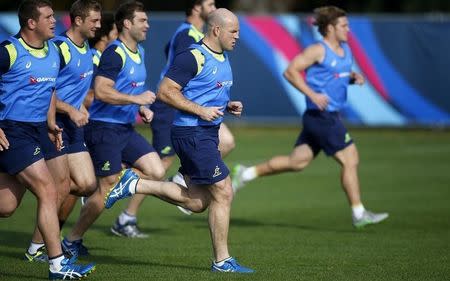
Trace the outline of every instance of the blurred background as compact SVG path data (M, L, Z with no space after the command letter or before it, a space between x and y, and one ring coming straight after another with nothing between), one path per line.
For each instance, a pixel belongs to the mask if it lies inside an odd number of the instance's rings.
M348 40L354 56L354 70L364 74L367 83L363 86L349 86L348 105L341 113L346 123L353 126L370 127L417 127L448 128L450 124L450 80L448 76L450 41L450 0L401 0L395 1L361 0L333 1L258 0L216 0L217 7L226 7L239 13L241 27L240 42L231 57L234 74L233 98L243 100L245 107L245 113L239 124L263 125L299 124L301 115L305 109L305 98L284 80L282 74L290 59L321 37L312 23L311 12L316 7L323 5L336 5L346 10L349 14L351 33ZM164 48L177 27L184 18L184 1L143 1L148 9L151 28L144 46L147 52L148 85L154 91L160 72L165 63ZM21 1L0 1L0 39L17 32L19 28L15 11ZM53 1L58 18L58 33L63 32L70 24L66 9L72 4L70 0ZM123 1L118 0L100 1L105 10L112 11Z
M235 10L249 12L253 13L258 12L268 13L289 12L309 12L316 7L324 5L336 5L351 12L388 13L413 13L436 12L450 12L450 2L445 0L430 0L426 1L420 0L398 0L394 1L382 0L337 0L333 1L321 0L228 0L217 0L216 2L218 7L224 7ZM180 0L176 1L149 1L144 0L142 1L150 11L178 11L183 10L184 1ZM20 1L0 1L0 10L16 10ZM113 10L124 0L99 0L105 9ZM58 10L63 10L70 6L73 1L68 0L53 1L54 7Z

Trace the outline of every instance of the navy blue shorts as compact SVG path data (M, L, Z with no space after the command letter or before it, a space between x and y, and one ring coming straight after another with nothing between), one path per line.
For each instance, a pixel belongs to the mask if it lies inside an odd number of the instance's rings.
M122 168L121 164L124 163L131 166L142 156L155 151L153 147L148 143L146 139L135 131L134 127L130 124L118 124L91 120L85 127L85 138L87 146L92 158L96 175L100 177L105 177L120 172Z
M171 137L171 129L172 125L175 115L176 110L172 107L163 102L158 100L151 105L151 110L155 113L152 122L151 120L152 138L152 144L155 149L161 158L167 157L175 155L175 151L172 144Z
M0 123L0 128L3 130L10 145L8 150L0 151L0 170L11 175L15 175L34 163L44 158L44 156L40 141L40 136L48 131L46 122L30 123L32 122L22 122L7 120L2 120Z
M55 146L44 134L41 140L43 147L45 158L47 160L52 159L65 154L77 153L79 152L88 151L85 143L84 136L84 127L77 127L75 123L71 120L69 116L65 114L61 114L57 113L56 116L56 122L59 127L63 129L62 135L63 141L63 147L61 151L57 151Z
M173 126L171 131L172 141L175 150L180 160L181 164L180 172L184 175L189 176L192 183L200 185L211 185L224 179L229 175L229 171L222 159L218 147L219 141L218 136L218 132L220 125L207 127L203 126L191 127Z
M315 110L307 110L303 116L303 130L300 134L296 142L295 146L303 144L308 144L312 149L315 156L322 150L329 156L333 155L353 143L353 141L343 124L341 120L338 112L331 112Z

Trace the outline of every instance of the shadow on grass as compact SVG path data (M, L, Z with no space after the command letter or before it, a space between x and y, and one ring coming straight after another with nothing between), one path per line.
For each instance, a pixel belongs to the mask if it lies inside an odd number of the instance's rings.
M21 232L9 230L4 230L4 228L1 232L2 244L3 246L7 246L13 248L19 248L25 250L32 237L32 233L30 232Z
M230 222L230 227L246 227L253 228L264 227L287 228L303 230L308 231L327 232L338 233L357 233L361 232L370 233L371 231L366 228L362 230L355 229L349 225L347 226L336 225L336 228L331 225L328 227L308 225L293 224L283 223L277 223L254 220L251 220L239 218L232 218ZM207 228L207 218L193 215L189 217L186 216L182 217L176 217L175 220L182 221L187 221L194 222L197 228Z
M39 277L35 275L31 275L17 272L18 273L9 273L1 272L0 270L0 276L5 279L1 279L4 280L9 280L9 278L15 278L18 280L48 280L48 278L46 275Z
M134 259L129 256L125 256L121 257L104 255L89 255L89 260L93 261L99 265L115 265L140 266L151 266L164 268L171 269L185 269L194 270L205 271L205 267L199 267L187 265L179 264L172 264L147 261L140 259Z

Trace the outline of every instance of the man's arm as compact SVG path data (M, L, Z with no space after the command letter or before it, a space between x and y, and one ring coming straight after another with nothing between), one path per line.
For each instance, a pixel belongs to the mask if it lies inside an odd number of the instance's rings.
M49 134L50 139L54 142L56 147L58 151L60 151L63 145L62 136L62 129L60 129L56 123L56 99L57 101L56 93L57 92L53 91L49 107L47 114L47 122Z
M17 54L16 50L15 49L12 44L7 41L4 41L4 42L0 44L0 76L9 71L11 64L11 55ZM11 54L12 51L15 54ZM8 46L8 47L5 46L9 45Z
M197 57L192 53L196 51L186 50L188 51L183 52L176 56L173 63L163 79L160 85L157 98L173 107L185 112L199 116L202 120L211 121L223 115L220 107L204 107L185 98L182 92L182 88L193 78L200 72L201 61L200 63L201 58L197 53Z
M95 77L94 90L95 98L107 103L115 105L123 105L132 104L145 105L153 103L155 99L155 95L150 91L146 91L139 95L134 96L119 92L114 88L117 77L123 66L123 61L121 56L112 48L108 48L102 55L98 70L97 76Z
M292 60L284 73L284 76L295 88L308 97L322 110L326 108L328 104L328 99L325 95L318 93L314 92L307 84L303 78L300 73L315 63L323 60L325 53L323 46L319 44L314 44L306 49Z
M114 88L115 82L108 78L107 78L100 75L95 78L95 86L94 90L95 98L106 103L117 105L124 105L131 104L146 105L150 104L154 102L156 97L154 93L148 90L139 95L130 95L122 93L118 91Z
M56 97L56 112L61 113L68 115L71 120L79 127L81 127L87 124L88 122L88 116L75 108L69 104L64 102Z

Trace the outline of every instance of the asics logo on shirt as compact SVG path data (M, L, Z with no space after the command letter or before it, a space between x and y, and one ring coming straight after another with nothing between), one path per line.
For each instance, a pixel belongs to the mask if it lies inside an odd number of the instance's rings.
M31 66L31 60L30 62L29 60L25 66L26 69L29 69Z
M42 82L55 82L56 80L56 78L54 77L37 77L37 78L32 76L31 75L29 80L31 85L32 84L36 84Z
M132 74L135 72L134 66L131 68L129 73Z
M217 72L217 66L215 66L212 72L212 73L214 76Z

